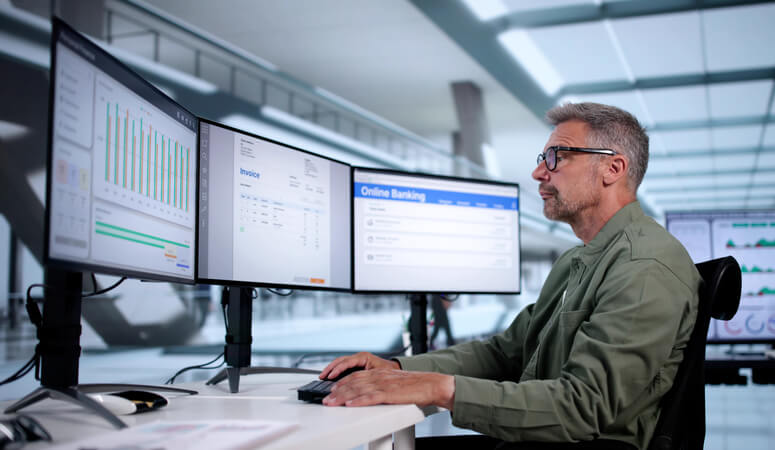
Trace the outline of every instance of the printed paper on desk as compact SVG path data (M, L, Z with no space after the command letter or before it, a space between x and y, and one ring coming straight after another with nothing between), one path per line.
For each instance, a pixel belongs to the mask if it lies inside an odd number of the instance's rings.
M190 449L188 450L232 449L251 448L286 434L298 425L294 423L257 420L223 420L221 421L159 421L103 434L71 443L52 447L57 450L74 449L105 450L125 449L130 447L134 450Z

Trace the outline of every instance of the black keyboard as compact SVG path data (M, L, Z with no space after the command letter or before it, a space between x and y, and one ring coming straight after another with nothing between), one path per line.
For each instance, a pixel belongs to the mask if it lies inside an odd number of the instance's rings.
M330 393L335 381L329 380L316 380L298 388L298 399L303 401L315 403L322 403L322 399Z

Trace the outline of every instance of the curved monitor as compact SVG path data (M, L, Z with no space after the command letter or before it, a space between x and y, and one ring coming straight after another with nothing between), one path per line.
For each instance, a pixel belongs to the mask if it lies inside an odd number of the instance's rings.
M742 289L739 308L735 316L729 321L711 320L708 338L708 343L736 343L775 342L775 210L750 210L746 211L670 212L665 213L667 230L683 243L695 263L731 255L739 262L742 272Z
M195 194L197 123L196 117L95 44L56 18L53 26L50 105L45 254L46 263L70 269L95 271L139 278L193 283L194 278L196 206Z
M353 168L353 271L354 291L359 292L445 293L482 293L515 294L520 292L520 274L519 186L515 184L376 169Z
M351 290L350 265L350 166L288 145L200 118L200 139L199 143L200 179L197 278L201 282L231 285L346 290Z

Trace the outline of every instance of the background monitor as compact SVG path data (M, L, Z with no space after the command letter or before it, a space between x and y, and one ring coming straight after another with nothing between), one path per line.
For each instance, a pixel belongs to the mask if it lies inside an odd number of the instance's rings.
M514 294L520 292L519 188L517 184L362 168L353 168L353 268L354 290L360 292L468 293L489 293Z
M46 263L69 269L94 271L141 278L182 282L194 282L196 206L195 201L197 122L196 117L96 45L60 21L56 21L53 29L50 106L50 126L47 185L46 234Z
M350 185L350 166L340 162L201 118L199 147L200 169L198 279L204 282L233 285L351 290Z
M729 321L712 320L708 338L709 342L741 343L746 342L775 342L775 210L765 211L666 212L666 228L685 246L695 263L731 255L739 262L742 272L742 289L740 306L734 318Z

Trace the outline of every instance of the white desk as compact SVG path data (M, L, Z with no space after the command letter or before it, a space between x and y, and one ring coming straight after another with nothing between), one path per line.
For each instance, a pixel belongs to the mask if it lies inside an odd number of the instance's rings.
M430 414L437 412L437 408L420 408L414 405L384 405L358 408L328 407L298 401L295 388L314 379L315 375L285 374L246 375L240 379L240 393L229 394L227 381L215 386L206 386L202 383L189 383L178 386L200 391L198 395L188 396L165 394L170 404L155 412L118 417L130 427L156 421L189 420L260 419L297 423L298 427L287 434L262 445L260 449L347 449L368 443L369 450L391 449L395 437L395 449L414 449L414 425ZM39 420L57 442L64 443L115 430L108 422L73 405L62 401L46 400L19 411ZM36 445L24 448L45 448ZM3 409L12 402L4 402Z

